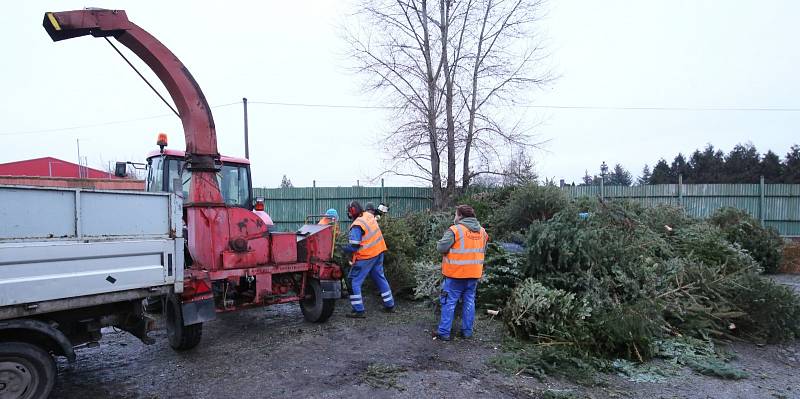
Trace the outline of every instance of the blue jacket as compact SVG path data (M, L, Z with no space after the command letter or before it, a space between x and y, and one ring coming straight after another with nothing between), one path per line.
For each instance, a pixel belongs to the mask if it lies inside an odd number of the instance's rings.
M348 253L352 253L357 251L360 247L360 243L362 239L363 234L363 230L358 226L354 226L349 230L348 239L349 243L343 246L342 245L342 250Z

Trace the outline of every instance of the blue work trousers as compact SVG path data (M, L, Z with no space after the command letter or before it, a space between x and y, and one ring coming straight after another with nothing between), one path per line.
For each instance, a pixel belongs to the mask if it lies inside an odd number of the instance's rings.
M351 306L355 312L363 312L365 311L361 289L362 285L367 276L370 276L380 292L384 307L392 309L395 305L390 286L384 274L383 262L385 254L381 254L372 258L356 261L352 266L348 276L351 290L350 299Z
M475 314L475 298L478 280L474 278L462 279L444 277L444 281L441 298L441 317L437 333L441 336L449 339L456 305L460 298L462 301L462 315L461 332L464 337L471 337L473 333L473 326Z

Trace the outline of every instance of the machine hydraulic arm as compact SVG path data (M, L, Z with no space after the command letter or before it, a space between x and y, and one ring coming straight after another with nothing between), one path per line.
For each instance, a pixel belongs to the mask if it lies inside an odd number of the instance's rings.
M225 207L215 175L219 168L219 156L214 122L210 108L202 91L184 64L161 42L128 19L123 10L87 9L61 12L49 12L44 15L43 26L53 41L58 41L88 35L96 37L112 37L125 46L145 62L165 86L175 104L183 126L186 142L186 157L187 167L192 173L189 195L185 202L188 231L188 247L196 269L217 270L222 268L223 256L229 264L254 265L267 262L265 253L253 247L266 246L267 230L261 219L245 209Z

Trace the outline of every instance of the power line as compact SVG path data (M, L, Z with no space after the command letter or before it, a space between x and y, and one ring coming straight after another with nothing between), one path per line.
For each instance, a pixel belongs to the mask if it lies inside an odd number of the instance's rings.
M562 105L511 104L501 107L518 108L559 109L590 110L652 111L701 111L746 112L800 112L800 108L764 107L678 107L654 106L650 107L636 106L590 106L578 105L574 106ZM297 107L321 108L370 109L402 109L405 107L393 106L373 106L315 103L298 103L284 102L262 101L249 101L247 103L278 106Z
M800 108L768 107L677 107L655 106L650 107L632 106L589 106L579 105L573 106L561 105L515 104L506 106L512 108L523 108L565 110L597 110L620 111L666 111L689 112L800 112ZM254 101L248 100L249 104L292 107L346 109L400 109L404 107L388 106L376 106L341 104L309 103L302 103L267 101ZM69 127L37 130L0 133L0 136L20 135L46 133L81 129L128 123L171 116L173 114L160 114L139 118L104 122L93 124ZM242 103L240 101L210 107L213 109Z
M631 110L638 111L642 110L649 111L693 111L703 112L707 111L736 112L800 112L800 108L746 107L666 107L660 106L646 107L632 106L628 107L624 106L570 106L548 105L531 105L521 104L515 106L525 108L560 109L598 110Z
M77 126L58 128L36 130L24 131L8 132L0 133L0 136L25 135L47 133L83 129L106 126L120 124L135 122L146 120L156 119L173 116L170 112L164 114L154 115L131 119L111 121ZM224 104L209 107L213 109L225 107L233 105L241 104L241 102L234 102L230 103Z
M162 114L151 116L125 120L112 121L93 124L59 128L26 131L8 132L0 133L0 136L25 135L65 131L89 128L99 127L117 124L127 123L145 120L162 118L166 116L172 116L172 114Z

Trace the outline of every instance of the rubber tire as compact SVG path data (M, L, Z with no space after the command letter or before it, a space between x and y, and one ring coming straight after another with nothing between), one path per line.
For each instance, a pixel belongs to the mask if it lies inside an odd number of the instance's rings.
M304 299L300 301L300 307L305 319L310 322L318 323L322 323L328 320L334 312L336 299L323 299L321 286L319 280L313 279L308 279L306 289L306 295Z
M145 312L152 314L159 314L163 312L163 298L156 296L148 297L143 300L142 305Z
M29 399L44 399L48 397L54 386L57 372L55 361L49 353L36 345L22 342L5 342L0 344L0 362L9 362L7 361L28 363L26 367L35 380L32 391L22 398Z
M182 310L181 303L177 296L173 295L167 295L164 304L164 314L169 344L174 350L181 351L192 349L198 345L202 336L202 323L185 326L183 324Z

